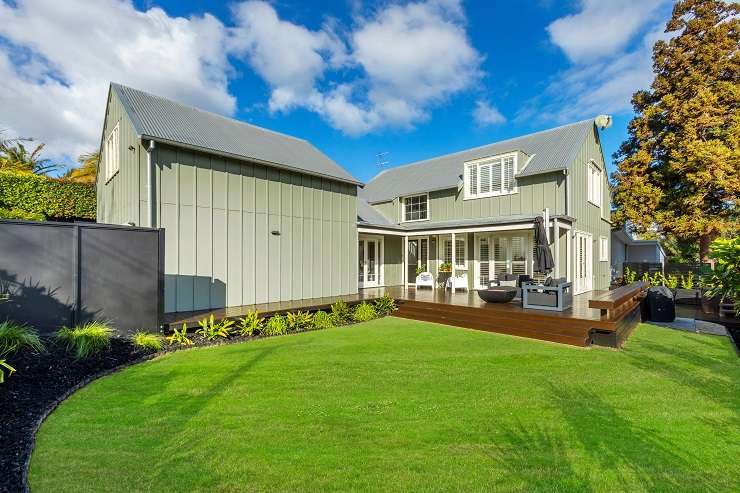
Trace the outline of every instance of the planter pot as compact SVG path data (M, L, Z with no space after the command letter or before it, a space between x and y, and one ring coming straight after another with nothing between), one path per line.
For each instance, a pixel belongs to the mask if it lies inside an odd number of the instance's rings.
M438 285L444 286L447 281L450 277L451 276L451 272L446 272L440 271L437 277Z
M681 304L698 305L700 302L700 289L690 289L678 288L673 291L675 291L675 298L676 302Z
M719 315L720 317L735 318L735 312L734 301L730 299L725 299L724 303L720 303L718 307Z

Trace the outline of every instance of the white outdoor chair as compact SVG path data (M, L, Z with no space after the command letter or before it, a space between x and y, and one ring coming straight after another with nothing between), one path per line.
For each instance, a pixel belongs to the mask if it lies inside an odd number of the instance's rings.
M456 277L451 277L447 280L446 287L450 289L454 292L458 289L468 290L468 279L467 272L463 271L463 272L456 273Z
M421 272L416 278L416 288L423 287L429 287L434 289L435 285L433 275L429 272Z

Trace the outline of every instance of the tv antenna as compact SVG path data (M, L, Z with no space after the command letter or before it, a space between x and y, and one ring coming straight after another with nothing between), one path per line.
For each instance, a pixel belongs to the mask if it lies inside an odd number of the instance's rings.
M389 165L388 157L389 153L390 152L386 151L384 152L379 152L376 156L376 166L380 169L384 169L388 167Z

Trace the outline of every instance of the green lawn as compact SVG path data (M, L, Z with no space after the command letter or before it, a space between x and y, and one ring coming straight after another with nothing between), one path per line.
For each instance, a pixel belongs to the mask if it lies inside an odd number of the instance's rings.
M31 464L30 481L34 493L74 491L130 492L379 490L596 491L740 491L737 459L740 455L740 361L727 338L690 334L641 324L621 352L600 348L584 349L394 318L386 318L355 326L170 354L97 381L69 398L42 426Z

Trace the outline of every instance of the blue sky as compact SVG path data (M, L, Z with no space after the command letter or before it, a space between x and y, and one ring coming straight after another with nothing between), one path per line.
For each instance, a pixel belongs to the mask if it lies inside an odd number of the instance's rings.
M114 81L306 139L366 182L377 172L376 154L385 151L391 167L607 113L614 115L614 125L601 134L607 162L626 134L631 94L651 82L650 48L660 38L671 9L671 1L595 0L511 2L439 0L411 2L311 1L246 2L77 0L0 0L0 128L13 135L32 136L47 143L47 156L69 162L80 152L97 146L108 80Z

